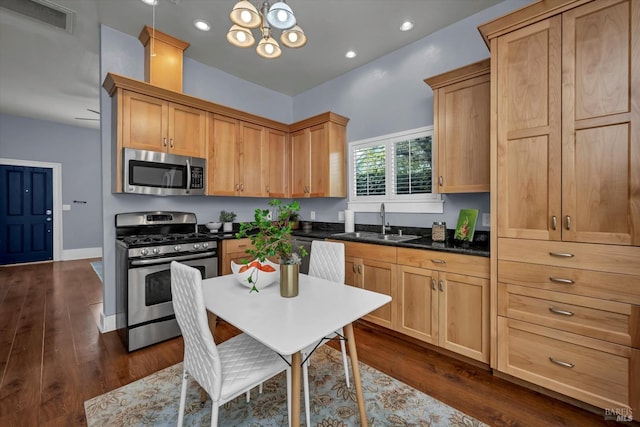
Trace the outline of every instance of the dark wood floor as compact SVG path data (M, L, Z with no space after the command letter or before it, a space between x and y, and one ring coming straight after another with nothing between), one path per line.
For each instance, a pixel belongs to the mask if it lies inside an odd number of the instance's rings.
M0 268L0 426L73 426L86 425L83 401L114 389L181 361L183 346L181 337L130 354L126 353L116 333L99 334L96 318L101 308L102 286L87 260L80 260ZM403 340L360 325L355 330L360 360L492 426L571 426L616 425L611 422L604 423L603 417L542 395L493 376L487 371L423 348ZM236 332L222 321L216 329L216 340L224 340Z

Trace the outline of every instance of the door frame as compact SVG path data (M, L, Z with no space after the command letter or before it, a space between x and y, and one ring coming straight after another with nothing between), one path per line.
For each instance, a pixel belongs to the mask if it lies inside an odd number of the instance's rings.
M42 168L48 168L52 169L53 200L53 261L58 261L62 260L62 231L63 227L62 220L62 195L61 172L62 165L59 163L55 163L35 161L15 159L0 158L0 164L14 166L18 166Z

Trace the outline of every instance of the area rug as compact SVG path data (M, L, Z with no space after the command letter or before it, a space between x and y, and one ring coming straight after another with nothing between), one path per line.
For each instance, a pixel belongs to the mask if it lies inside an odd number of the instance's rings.
M97 261L95 262L91 262L90 264L93 269L97 275L99 277L100 281L104 283L103 276L103 265L102 261Z
M84 402L88 426L175 426L178 417L182 367L180 363L125 386ZM472 427L485 425L477 420L433 398L360 362L360 370L369 426L419 426L447 426ZM328 346L323 346L312 356L309 377L311 393L311 418L313 427L343 427L360 425L354 385L346 388L341 353ZM244 395L222 406L219 416L219 426L248 427L279 427L287 425L286 399L286 376L282 373L263 384L263 393L259 394L257 388L251 391L251 401L247 404ZM199 386L193 381L189 384L184 425L191 426L210 426L211 401L200 402ZM304 403L302 402L301 423L304 424Z

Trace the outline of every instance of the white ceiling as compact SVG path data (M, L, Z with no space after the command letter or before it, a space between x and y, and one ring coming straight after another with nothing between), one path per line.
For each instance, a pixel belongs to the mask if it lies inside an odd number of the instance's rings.
M155 25L157 29L189 43L185 55L199 62L287 95L293 96L340 75L502 1L498 0L287 0L308 38L308 44L300 49L283 48L283 56L274 60L263 59L256 54L254 48L242 49L231 46L225 38L230 25L229 13L237 0L159 0L155 10ZM99 25L103 24L137 38L144 25L153 25L153 8L137 0L37 0L51 2L76 12L72 34L29 19L0 7L0 112L81 126L97 128L99 121L78 119L96 119L99 105ZM210 32L201 32L192 25L195 18L207 19L213 26ZM399 25L407 18L415 23L413 31L400 32ZM357 58L347 60L344 55L350 49L357 51Z

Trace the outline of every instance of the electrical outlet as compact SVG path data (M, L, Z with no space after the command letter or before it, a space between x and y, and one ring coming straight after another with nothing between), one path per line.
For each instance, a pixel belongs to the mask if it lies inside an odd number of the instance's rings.
M310 214L310 218L311 220L315 220L316 218L316 216L315 211L311 211Z
M489 226L491 225L490 220L490 213L483 213L482 216L482 226Z
M267 218L268 220L272 220L272 212L270 211L268 211Z
M344 211L339 211L338 214L338 220L340 221L344 221Z

